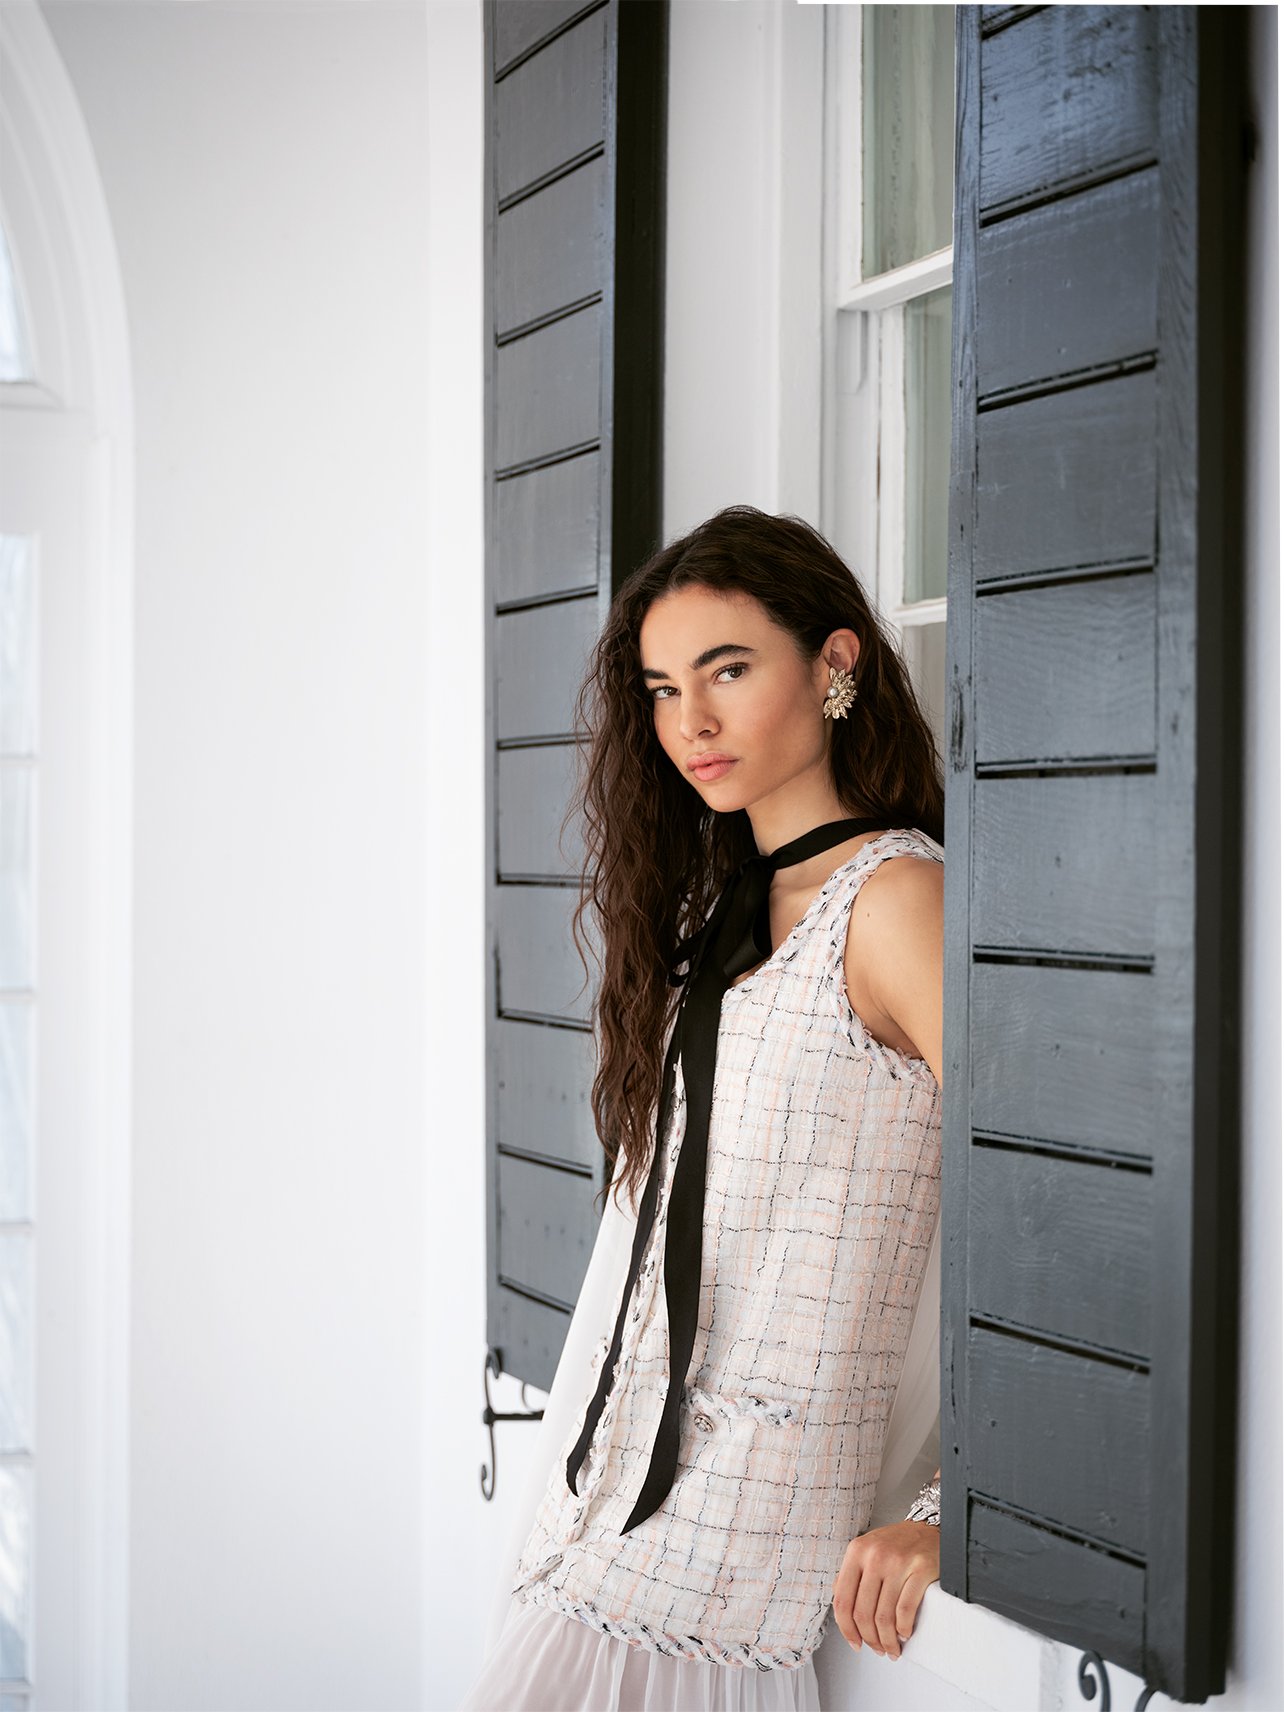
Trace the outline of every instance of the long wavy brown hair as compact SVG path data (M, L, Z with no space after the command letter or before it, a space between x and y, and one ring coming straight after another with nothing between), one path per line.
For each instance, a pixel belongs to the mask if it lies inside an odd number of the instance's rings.
M845 719L831 722L830 764L835 790L848 815L882 820L889 828L914 826L943 843L943 787L939 753L900 654L845 562L814 528L794 516L771 516L749 506L732 506L655 553L620 587L591 655L576 703L577 735L582 738L579 782L566 820L582 815L587 853L572 933L587 972L591 955L601 970L592 1018L599 1051L590 1104L611 1172L625 1151L619 1183L635 1204L653 1152L665 1035L680 995L667 976L678 942L700 926L729 875L756 847L746 811L716 814L666 756L653 730L653 701L642 680L639 635L643 619L656 598L691 585L751 595L792 639L804 663L813 663L833 630L849 627L859 637L855 699ZM594 932L585 931L584 913L591 912Z

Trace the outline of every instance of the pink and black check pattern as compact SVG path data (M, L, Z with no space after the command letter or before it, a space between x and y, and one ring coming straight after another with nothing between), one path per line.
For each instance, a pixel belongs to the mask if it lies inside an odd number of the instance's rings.
M847 1001L843 968L847 923L859 888L882 861L901 856L943 861L941 846L912 828L879 834L833 872L781 946L723 997L710 1123L700 1312L689 1382L684 1390L678 1475L659 1510L621 1537L621 1525L633 1508L664 1401L669 1365L661 1270L665 1218L687 1107L678 1076L656 1221L634 1291L613 1386L573 1494L564 1479L565 1456L581 1434L588 1400L555 1468L518 1566L513 1592L660 1653L766 1668L795 1667L820 1643L845 1545L868 1524L886 1431L939 1207L940 1091L927 1063L883 1046L866 1031Z

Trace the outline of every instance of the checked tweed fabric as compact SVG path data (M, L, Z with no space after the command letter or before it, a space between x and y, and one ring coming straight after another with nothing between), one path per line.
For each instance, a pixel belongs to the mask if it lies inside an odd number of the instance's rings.
M588 1397L555 1464L512 1583L514 1594L669 1656L768 1669L797 1667L822 1639L845 1546L868 1525L886 1433L939 1208L940 1090L926 1062L881 1045L860 1023L847 1000L842 959L850 911L861 886L883 861L902 855L943 862L942 847L916 828L879 834L833 872L777 951L723 996L711 1114L699 1324L683 1405L679 1466L672 1489L656 1513L622 1536L647 1464L667 1384L667 1330L661 1274L667 1208L686 1109L679 1068L655 1225L636 1285L614 1383L573 1494L566 1484L565 1461L583 1426ZM608 1343L602 1338L594 1359L594 1382Z

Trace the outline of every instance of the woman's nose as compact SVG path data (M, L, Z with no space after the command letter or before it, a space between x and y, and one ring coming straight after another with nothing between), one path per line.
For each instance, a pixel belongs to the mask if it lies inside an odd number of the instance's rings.
M694 741L701 736L716 730L717 722L707 701L697 692L690 692L681 697L680 732L685 741Z

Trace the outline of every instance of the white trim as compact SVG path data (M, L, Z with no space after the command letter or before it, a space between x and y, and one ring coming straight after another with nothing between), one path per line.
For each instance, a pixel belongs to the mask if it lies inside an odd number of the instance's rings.
M853 3L846 11L827 11L826 51L828 84L826 97L836 124L833 153L828 157L835 164L856 163L849 175L837 170L828 175L834 182L834 198L831 209L834 239L831 287L836 304L845 301L852 290L859 288L862 278L863 200L860 166L863 151L861 97L863 66L863 35L861 6ZM847 193L839 199L838 182L847 177Z
M76 1567L75 1660L70 1662L77 1704L114 1712L128 1700L128 1469L132 1063L133 415L130 354L123 285L108 207L91 141L69 77L36 0L7 0L0 8L0 57L5 65L7 138L21 141L6 170L15 195L6 205L13 245L23 252L33 344L42 385L5 401L48 409L55 401L87 416L90 436L85 585L89 592L89 697L95 714L87 809L95 889L87 928L91 1083L87 1104L97 1123L87 1145L85 1264L79 1302L78 1491L75 1496Z
M55 410L63 408L63 401L48 388L32 381L0 382L0 405L7 409L14 408L37 410Z
M876 311L899 305L952 282L953 249L949 246L851 287L841 295L836 305L839 311L861 310Z
M891 613L904 604L906 531L906 451L905 345L903 304L880 313L860 312L869 323L869 342L877 343L880 352L879 381L877 392L877 454L874 475L877 493L878 545L874 582L879 610L890 621Z
M909 603L903 603L888 609L887 616L892 623L902 627L924 626L945 623L947 615L947 600L943 597Z
M827 11L823 105L825 109L824 163L825 305L823 337L822 528L855 571L883 618L905 643L907 632L944 621L945 600L905 601L905 305L953 283L952 245L865 281L860 277L863 200L861 97L862 13L858 6Z

